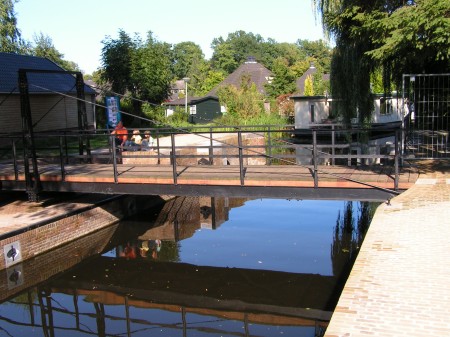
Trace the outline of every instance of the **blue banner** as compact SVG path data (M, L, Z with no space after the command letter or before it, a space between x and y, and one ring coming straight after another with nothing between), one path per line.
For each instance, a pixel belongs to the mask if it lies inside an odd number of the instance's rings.
M107 124L107 128L115 128L119 121L121 121L120 104L120 102L119 97L115 96L107 96L106 99L106 112Z

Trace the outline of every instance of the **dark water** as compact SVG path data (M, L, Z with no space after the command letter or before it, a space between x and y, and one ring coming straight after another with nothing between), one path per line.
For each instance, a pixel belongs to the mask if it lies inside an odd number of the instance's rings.
M22 279L15 279L5 272L0 317L0 336L250 336L321 336L325 330L376 205L358 202L261 199L255 200L216 198L176 198L159 207L116 225L17 267ZM42 281L36 275L46 275Z

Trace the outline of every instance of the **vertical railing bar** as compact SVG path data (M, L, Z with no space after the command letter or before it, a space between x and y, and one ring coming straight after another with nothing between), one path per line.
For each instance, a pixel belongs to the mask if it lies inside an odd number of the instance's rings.
M16 144L16 140L14 139L12 139L12 145L13 159L13 163L15 179L17 182L18 178L18 168L17 159Z
M313 174L314 182L314 188L318 188L318 183L317 164L317 135L316 130L313 130L313 164L314 170Z
M394 185L394 190L398 191L399 179L399 142L400 138L398 134L399 131L397 129L395 132L395 137L394 141L395 145L394 156L394 168L395 172Z
M174 185L177 185L177 173L176 154L175 137L174 133L171 133L171 149L172 149L171 153L171 157L173 174L173 181Z
M159 165L161 163L160 146L159 131L160 130L156 129L155 134L157 146L157 164Z
M266 158L266 164L270 166L272 162L272 150L271 133L271 127L269 124L268 129L268 152L268 156Z
M60 135L59 138L59 144L60 160L61 178L64 183L65 179L65 174L64 157L64 152L63 147L64 143L63 139L64 137Z
M213 146L213 131L212 127L209 128L210 132L210 138L209 136L210 141L209 156L209 161L210 165L213 165L214 161L213 157L214 153Z
M335 126L333 123L332 128L332 164L334 167L335 163Z
M112 149L113 168L114 181L117 185L118 181L118 176L117 159L117 155L116 148L115 139L111 134L110 137L110 141Z
M242 187L244 184L244 175L243 158L242 139L242 135L240 129L238 132L238 149L239 159L240 177L240 183Z

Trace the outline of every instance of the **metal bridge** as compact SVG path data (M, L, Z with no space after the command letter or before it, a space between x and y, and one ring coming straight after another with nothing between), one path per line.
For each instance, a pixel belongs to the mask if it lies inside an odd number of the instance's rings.
M21 135L2 135L4 144L1 150L0 175L1 191L22 190L28 193L30 200L38 199L39 193L51 191L114 194L157 195L211 195L253 197L272 197L306 199L387 200L412 186L418 177L418 172L412 167L400 164L402 160L399 145L402 138L398 131L376 136L392 140L379 143L369 141L375 136L367 130L311 130L311 142L299 144L291 137L292 128L288 127L255 126L237 130L217 130L212 127L180 130L166 129L141 129L140 132L151 131L156 142L150 151L143 151L135 146L119 150L113 147L114 137L105 130L89 131L68 131L57 133L34 133L32 142ZM363 135L366 141L359 141Z

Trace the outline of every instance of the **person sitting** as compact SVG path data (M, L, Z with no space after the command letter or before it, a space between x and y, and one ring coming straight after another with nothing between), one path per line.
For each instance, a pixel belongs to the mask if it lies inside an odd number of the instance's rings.
M127 146L125 147L130 147L132 151L137 151L141 145L142 141L142 137L140 135L140 131L136 129L132 131L134 132L133 133L129 141L128 139L125 144Z
M121 151L123 148L126 144L128 137L128 131L124 126L122 121L119 121L115 128L111 133L111 134L115 135L115 146L120 147Z
M141 144L141 148L143 151L147 151L152 149L154 140L151 136L151 135L150 131L146 130L144 134L144 139L143 139Z

